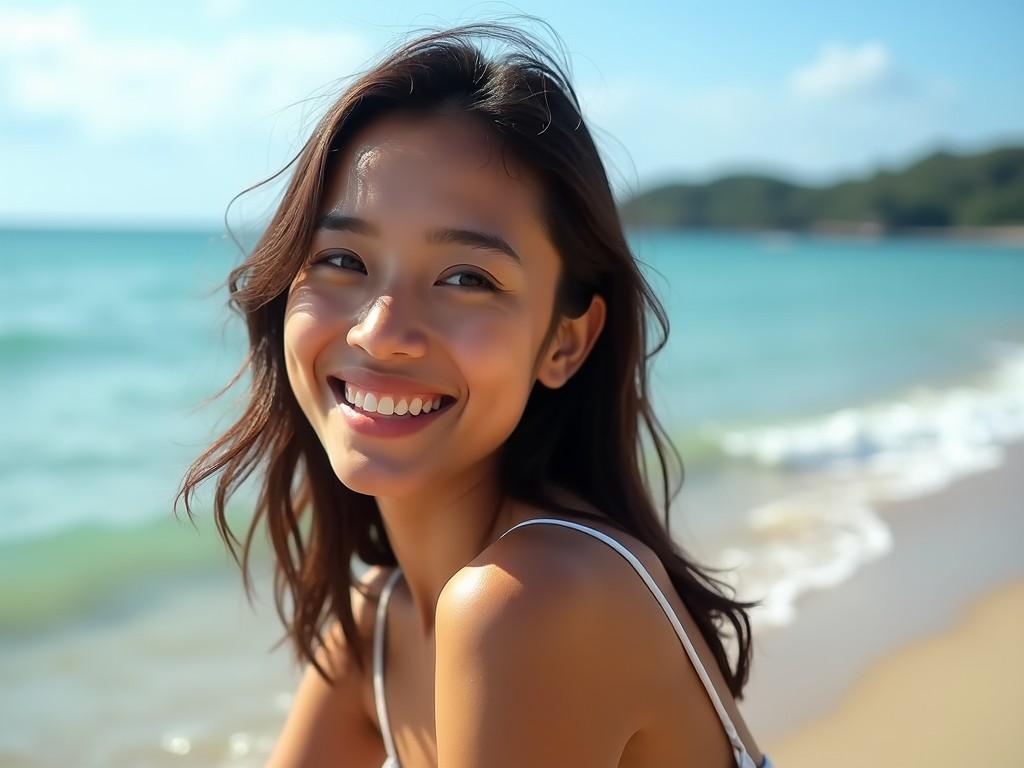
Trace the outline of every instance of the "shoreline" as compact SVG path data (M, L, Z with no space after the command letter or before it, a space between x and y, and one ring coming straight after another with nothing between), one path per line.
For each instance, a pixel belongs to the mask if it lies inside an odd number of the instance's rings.
M1024 225L974 226L905 227L893 229L886 229L874 226L868 223L858 224L847 224L831 222L822 222L806 230L813 234L828 236L849 236L867 239L913 239L946 240L989 243L999 243L1018 246L1024 245Z
M1024 246L1024 224L993 226L964 226L910 227L886 229L871 223L818 222L804 228L741 228L648 226L627 226L627 233L664 235L668 234L684 236L734 236L804 238L826 240L848 240L872 242L921 240L943 242L955 242L1004 245L1014 247Z
M807 728L836 707L874 665L954 626L967 608L1005 585L1024 581L1024 558L1019 557L1020 542L1024 541L1024 520L1019 508L1024 468L1024 441L1004 446L1005 458L999 467L963 478L943 489L926 495L881 505L879 511L893 533L893 551L866 564L845 583L827 590L807 593L798 600L795 622L782 628L766 628L754 638L754 662L741 708L761 747L772 755L772 746Z
M829 755L829 764L835 767L925 765L936 768L970 765L1013 765L1020 755L1015 733L1024 715L1024 663L1020 658L1020 648L1024 647L1024 579L996 589L974 603L954 627L901 649L875 664L842 699L838 706L815 722L778 742L771 750L774 759L789 768L819 765L822 755Z

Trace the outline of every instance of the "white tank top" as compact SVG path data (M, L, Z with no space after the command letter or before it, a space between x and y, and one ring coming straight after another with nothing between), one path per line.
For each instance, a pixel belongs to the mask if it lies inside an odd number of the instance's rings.
M757 766L747 751L700 658L665 596L646 568L632 552L618 541L591 527L575 522L553 518L533 518L519 523L506 531L499 538L524 525L543 523L558 525L575 529L591 535L615 549L630 563L656 598L672 625L701 680L718 714L732 747L737 768L775 768L768 755L764 755L761 765ZM384 648L387 608L393 589L401 575L401 568L395 568L386 581L381 593L375 616L373 655L373 682L375 705L387 756L381 768L401 768L388 719L384 687Z

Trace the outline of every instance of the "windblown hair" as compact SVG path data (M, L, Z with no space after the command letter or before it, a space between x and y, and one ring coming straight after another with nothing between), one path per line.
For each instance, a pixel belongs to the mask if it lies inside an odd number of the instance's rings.
M244 413L189 468L174 500L174 510L183 496L188 515L197 485L218 472L213 508L218 531L241 570L248 596L250 549L262 517L274 556L275 605L298 661L309 661L330 681L314 656L329 622L338 621L358 668L366 670L350 599L353 553L368 565L397 565L374 497L350 490L334 474L324 448L293 395L285 370L283 331L288 288L303 264L312 237L330 163L356 132L385 113L429 116L457 112L475 120L541 181L544 225L562 263L549 339L561 316L580 317L596 293L606 300L605 326L582 366L561 388L550 389L536 382L520 422L501 449L499 468L504 495L549 510L591 518L590 514L560 505L546 493L552 483L569 490L606 514L612 524L647 544L658 556L712 651L734 697L741 698L751 663L751 629L746 609L758 604L735 601L724 593L732 588L695 563L669 536L669 508L682 486L683 461L653 413L648 381L650 359L665 346L670 328L666 313L638 266L628 245L604 168L565 70L531 35L504 23L472 23L444 30L430 30L400 45L357 78L321 118L300 152L278 173L242 193L266 183L295 166L280 203L252 251L228 276L229 308L244 317L250 342L247 357L219 397L249 370L252 384ZM224 516L227 501L258 466L262 469L255 513L242 545ZM643 444L644 428L656 455L664 518L659 518ZM510 45L511 51L489 57L473 40L478 37ZM648 352L648 312L661 329L661 340ZM730 633L739 650L734 668L725 647ZM670 458L678 468L678 483L670 489Z

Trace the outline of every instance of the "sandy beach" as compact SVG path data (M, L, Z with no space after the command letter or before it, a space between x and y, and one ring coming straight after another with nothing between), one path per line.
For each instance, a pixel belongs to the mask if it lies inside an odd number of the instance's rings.
M1024 444L1009 445L1003 466L959 481L938 493L889 505L881 511L894 532L894 551L867 566L838 588L808 595L801 601L794 625L755 636L755 664L743 709L760 743L778 765L788 768L816 765L827 755L830 765L882 766L1021 765L1015 726L1024 720L1024 666L1018 650L1024 646L1024 558L1018 553L1024 534L1021 506Z
M1022 757L1017 733L1024 718L1024 660L1020 659L1024 641L1024 580L997 590L977 603L956 627L894 653L872 667L843 698L838 708L817 722L784 739L770 750L774 761L787 768L819 766L824 755L834 768L873 766L927 766L937 768L971 765L1000 766L1021 765Z

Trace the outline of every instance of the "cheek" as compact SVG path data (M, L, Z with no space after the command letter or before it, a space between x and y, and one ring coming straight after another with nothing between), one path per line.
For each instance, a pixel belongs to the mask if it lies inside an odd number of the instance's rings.
M453 355L457 357L462 367L482 375L496 367L505 369L518 367L520 360L531 346L532 325L531 319L522 307L510 306L467 313L444 320L445 326L444 335Z
M284 323L283 336L284 355L288 380L297 401L312 423L316 424L317 405L321 393L315 367L316 358L329 337L330 324L319 309L322 305L310 291L298 291L289 299Z
M466 411L473 414L473 424L488 424L487 433L505 439L519 421L532 385L531 370L534 341L529 320L523 316L499 315L492 317L476 317L472 323L463 323L455 334L449 336L451 351L465 377L469 398Z

